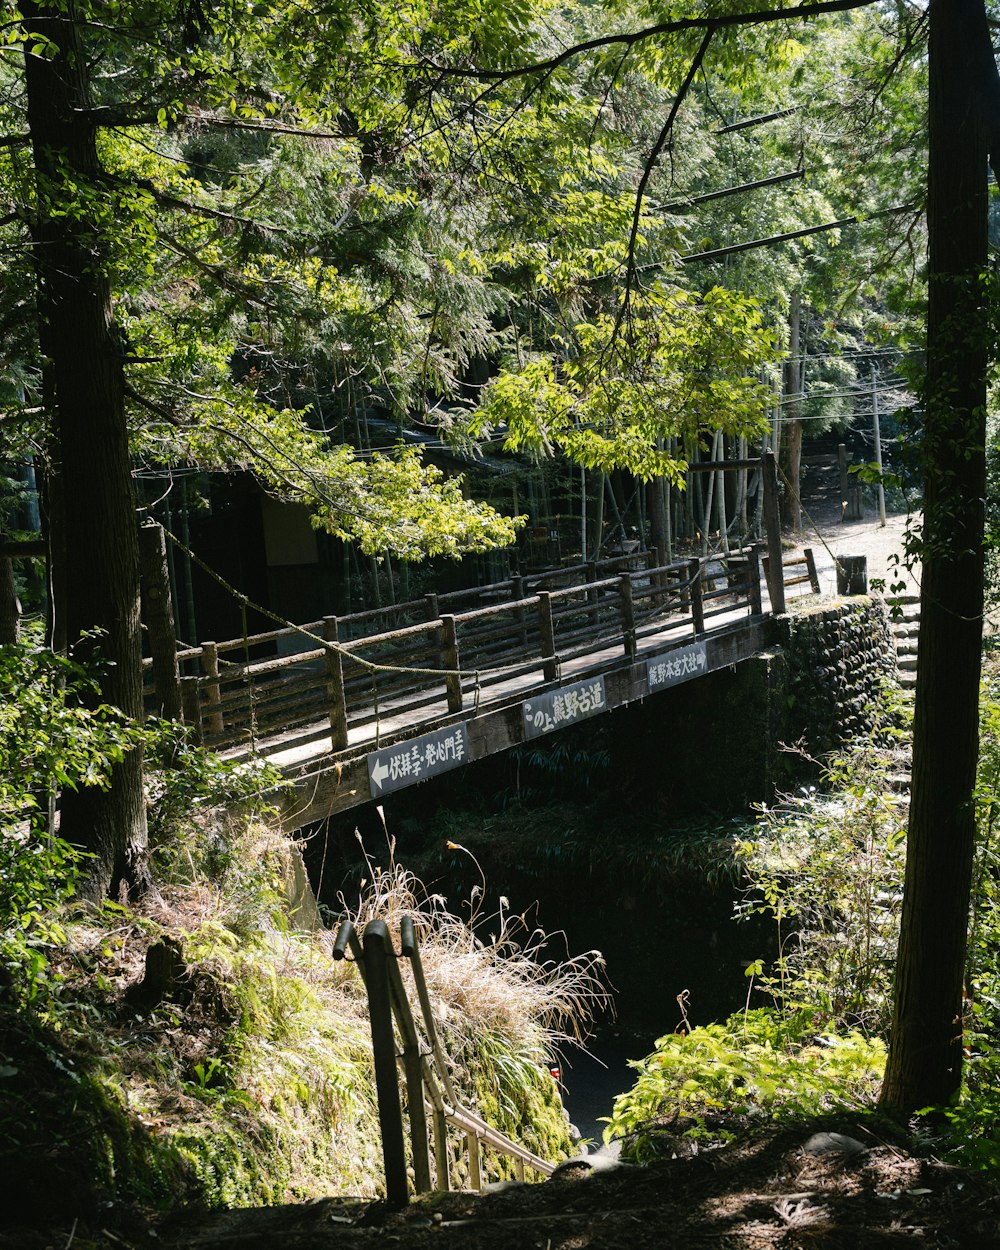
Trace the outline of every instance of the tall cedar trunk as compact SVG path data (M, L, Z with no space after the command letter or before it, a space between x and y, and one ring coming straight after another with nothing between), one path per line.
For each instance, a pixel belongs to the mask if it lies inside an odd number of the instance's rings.
M88 92L87 64L73 2L57 5L21 3L26 28L25 69L28 121L38 189L35 235L42 344L50 365L55 397L55 437L62 473L51 485L60 490L65 542L64 601L54 605L76 656L100 656L102 698L136 719L142 715L138 547L125 414L123 367L114 332L102 226L94 222L90 194L100 205L100 167ZM141 754L134 750L114 769L109 790L86 787L62 794L61 835L93 853L89 891L96 896L149 885ZM36 33L49 42L49 56L32 55ZM99 639L80 642L82 634L102 630Z
M983 590L983 516L987 338L980 276L986 268L986 144L976 88L975 63L989 37L981 0L934 0L930 7L928 371L924 441L924 526L922 551L921 618L913 743L913 780L892 1037L881 1105L904 1115L924 1105L947 1103L960 1085L962 1059L963 986L974 842L973 791L976 777Z
M5 556L0 556L0 645L16 643L20 637L21 604L18 598L12 560Z

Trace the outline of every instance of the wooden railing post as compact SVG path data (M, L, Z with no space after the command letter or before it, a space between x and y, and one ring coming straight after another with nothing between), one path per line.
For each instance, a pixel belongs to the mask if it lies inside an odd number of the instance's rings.
M806 564L811 590L816 594L821 593L821 587L817 567L813 550L810 548L805 548L803 553Z
M201 654L200 661L203 674L209 679L203 685L205 701L208 706L207 719L208 732L215 734L222 733L224 729L224 719L221 704L221 687L219 681L219 671L218 648L215 641L201 642Z
M176 636L167 563L166 537L162 526L153 523L139 526L140 577L142 610L150 647L157 714L166 719L179 721L182 717L182 706L179 668L176 655Z
M449 713L461 713L463 705L463 701L456 621L454 615L446 614L441 616L441 664L445 671L445 680Z
M475 1190L481 1190L483 1186L482 1179L480 1146L478 1134L471 1131L466 1134L469 1157L469 1187Z
M751 545L747 560L747 566L749 582L749 597L752 615L758 616L763 614L763 607L760 583L761 579L760 554L757 545Z
M767 571L768 589L772 613L784 614L786 609L784 587L777 472L776 460L773 452L769 451L764 454L762 465L763 501L764 522L768 556Z
M512 594L515 601L520 602L525 598L524 581L523 576L516 575L511 578ZM517 619L522 647L527 645L527 633L525 613L523 608L517 608Z
M201 702L199 688L199 678L192 676L180 678L181 699L184 723L190 727L194 741L199 746L203 744L204 736L201 709Z
M636 641L633 590L631 576L626 572L618 578L618 589L622 619L622 633L624 650L627 657L632 661L636 656Z
M599 575L598 566L596 561L588 561L586 567L586 579L588 583L595 583L598 579ZM587 593L588 602L594 605L597 604L599 596L597 591L593 589L589 589Z
M702 634L705 630L703 599L703 591L701 579L702 567L700 560L693 559L687 562L687 570L690 586L690 600L693 630L695 634Z
M401 954L410 960L414 981L431 1051L430 1056L425 1055L422 1059L428 1078L425 1082L433 1104L433 1127L436 1179L438 1190L447 1191L450 1187L450 1156L447 1131L447 1120L440 1088L433 1078L434 1064L438 1067L442 1083L454 1107L458 1102L451 1084L446 1061L437 1036L433 1014L422 968L415 928L411 917L405 915L400 922Z
M424 1073L419 1036L398 963L390 943L387 954L386 966L389 980L390 1000L402 1042L401 1060L406 1084L406 1099L409 1118L414 1187L417 1194L431 1191L428 1133L424 1095Z
M348 744L348 732L346 698L344 684L342 656L338 649L328 648L325 654L328 706L331 731L331 750L336 751L346 750ZM337 616L325 616L323 626L324 639L328 642L336 644L339 640L338 620Z
M396 1064L396 1047L392 1019L388 959L393 957L388 930L384 921L374 920L367 923L363 937L365 976L371 1026L378 1107L384 1159L387 1204L394 1208L406 1207L408 1199L407 1175L403 1125Z
M543 662L543 676L546 681L556 681L558 670L558 664L556 656L554 626L551 602L551 593L547 591L538 591L538 611L541 640L541 655Z
M432 621L439 619L439 607L437 594L429 593L424 596L425 614L427 620Z

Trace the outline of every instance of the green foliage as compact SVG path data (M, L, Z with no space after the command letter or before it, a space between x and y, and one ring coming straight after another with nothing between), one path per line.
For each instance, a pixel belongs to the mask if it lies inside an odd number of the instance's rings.
M926 1108L922 1113L927 1125L926 1130L936 1150L958 1164L996 1175L1000 1167L1000 1096L997 1091L1000 1078L1000 1064L994 1049L989 1053L971 1053L967 1060L964 1086L960 1098L955 1105L942 1108ZM995 1036L990 1043L995 1048Z
M151 752L160 762L160 768L152 773L149 785L150 827L161 838L167 835L172 826L180 824L198 810L213 807L239 809L261 801L263 796L271 796L286 783L280 771L263 758L253 756L235 762L195 743L188 728L176 722L162 721L149 723L148 736Z
M995 1172L1000 1165L1000 947L1000 848L997 841L997 816L1000 811L1000 676L994 656L985 658L985 679L981 703L979 768L976 793L977 841L967 965L966 1061L961 1099L954 1106L931 1110L934 1117L943 1117L950 1129L939 1147L948 1149L957 1162Z
M747 966L747 1008L726 1022L678 1032L658 1040L655 1053L638 1063L636 1088L618 1099L608 1133L626 1138L632 1156L641 1159L673 1145L677 1136L724 1138L745 1123L763 1118L806 1117L831 1110L873 1105L882 1075L902 886L906 805L887 782L894 763L885 729L879 742L860 745L845 757L827 762L823 794L813 788L762 810L755 827L736 842L736 855L744 872L744 897L737 905L737 917L764 916L775 924L778 955L770 967L758 959ZM773 1004L765 1009L751 1009L752 996L763 991Z
M857 1027L872 1035L884 1034L888 1023L904 869L906 803L887 783L892 761L883 748L865 744L847 757L827 763L823 793L813 788L762 809L753 836L738 847L749 883L737 910L741 916L764 915L774 920L779 950L774 966L757 977L758 987L773 996L781 1008L810 1011L824 1027Z
M621 468L642 479L664 476L681 483L685 464L661 449L664 440L677 437L692 446L702 428L721 428L730 434L753 435L766 426L772 395L758 378L775 345L754 301L715 286L700 298L676 288L659 288L633 299L616 314L606 313L574 327L572 339L556 339L554 355L535 356L502 373L490 387L473 422L473 430L482 434L495 425L503 430L507 450L527 452L536 458L560 453L585 467L609 472Z
M26 644L0 646L0 816L7 824L26 819L31 829L46 828L47 814L42 805L47 792L82 786L108 787L112 765L143 741L143 733L116 709L103 704L91 705L99 689L94 675L69 658Z
M632 1064L638 1073L632 1090L617 1097L605 1138L625 1138L623 1156L639 1162L673 1147L678 1133L688 1137L726 1140L750 1121L813 1116L834 1110L873 1103L885 1063L885 1045L858 1032L839 1034L817 1031L815 1018L808 1012L785 1013L764 1009L735 1014L726 1021L660 1037L652 1054Z
M112 766L144 741L145 734L114 708L91 701L98 688L91 673L71 660L27 644L0 646L0 932L0 984L7 983L16 996L32 1000L50 975L48 951L65 937L57 908L74 894L81 870L82 853L49 831L49 797L62 789L89 786L108 787Z
M888 780L899 766L883 730L882 739L826 764L823 792L811 790L762 810L752 837L740 840L737 852L749 882L737 914L770 917L778 934L778 957L770 968L759 960L748 966L748 1010L727 1022L660 1039L655 1054L640 1062L636 1089L618 1101L610 1131L628 1136L637 1157L656 1151L658 1132L669 1145L671 1132L699 1136L729 1131L742 1118L806 1114L834 1106L871 1102L881 1073L890 1018L893 974L903 883L906 804ZM979 777L976 796L978 838L967 966L966 1074L961 1100L951 1107L925 1109L935 1148L964 1164L993 1171L1000 1165L1000 1107L997 1050L1000 1040L1000 862L995 830L1000 786L1000 707L995 662L989 661L981 700ZM762 990L775 1005L763 1011L749 1010L752 995Z

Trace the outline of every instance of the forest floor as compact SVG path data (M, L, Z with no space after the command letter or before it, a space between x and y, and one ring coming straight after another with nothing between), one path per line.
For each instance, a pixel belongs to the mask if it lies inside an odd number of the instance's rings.
M468 1193L437 1194L400 1212L387 1212L382 1205L337 1198L296 1206L208 1213L192 1211L157 1224L135 1217L105 1227L0 1235L3 1250L244 1250L368 1250L389 1245L406 1250L585 1250L653 1250L654 1246L696 1250L885 1250L890 1247L972 1250L1000 1247L1000 1185L928 1157L916 1157L859 1122L840 1121L832 1133L815 1124L760 1127L726 1146L638 1167L623 1165L597 1170L570 1163L545 1184L509 1184L479 1196Z

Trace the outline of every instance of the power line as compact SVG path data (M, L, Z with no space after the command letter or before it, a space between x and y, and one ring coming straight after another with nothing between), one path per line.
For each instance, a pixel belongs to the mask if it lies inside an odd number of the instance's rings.
M715 133L720 135L737 132L746 129L788 116L798 111L798 106L793 106L785 109L770 113L753 117L719 128Z
M896 206L862 217L856 215L817 225L711 250L679 257L679 261L684 264L719 258L730 255L851 225L855 225L895 213L911 210L915 205L909 204Z
M802 167L793 171L710 192L703 193L675 203L655 204L650 206L654 211L677 212L724 197L790 181L804 178L807 171Z

